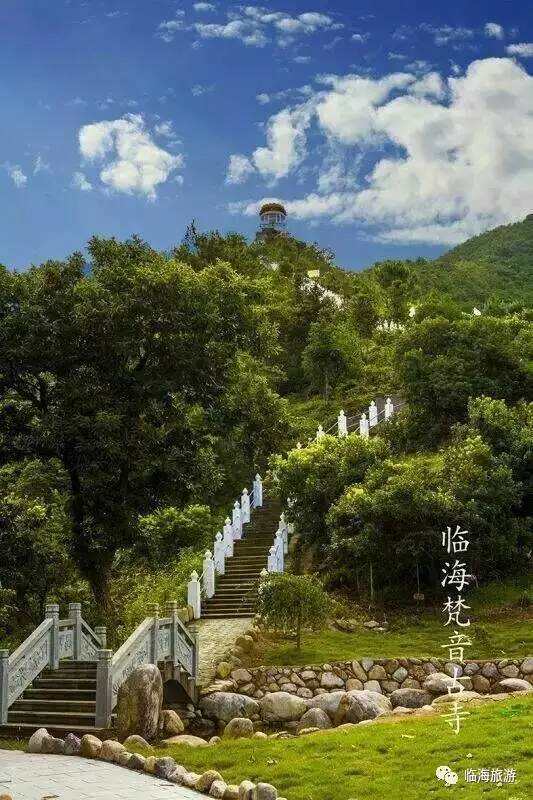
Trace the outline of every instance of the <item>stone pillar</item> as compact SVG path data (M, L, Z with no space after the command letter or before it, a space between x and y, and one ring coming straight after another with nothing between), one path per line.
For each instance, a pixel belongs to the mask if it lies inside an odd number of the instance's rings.
M288 525L286 521L284 513L282 513L280 517L279 526L278 530L275 534L281 533L282 538L283 542L283 553L286 554L288 553L288 531L289 533Z
M222 535L219 531L216 535L214 546L214 552L215 570L218 575L224 575L225 571L225 544L222 539Z
M73 661L79 661L82 657L82 608L81 603L70 603L68 606L68 617L70 621L74 623L73 650Z
M101 728L106 729L111 727L112 703L112 696L113 692L112 683L112 661L113 651L111 650L103 649L98 652L97 675L96 702L96 707L95 724L96 728Z
M343 410L341 410L338 416L338 421L337 419L338 427L338 437L346 436L348 432L347 423L347 418Z
M325 436L325 433L322 425L319 425L317 430L316 437L317 442Z
M240 540L242 537L242 522L240 506L239 502L235 501L232 513L233 539L236 540Z
M225 548L225 558L230 558L234 556L234 552L233 530L231 521L229 517L227 517L223 528L223 540Z
M372 427L378 424L378 414L377 407L375 401L371 401L369 408L369 426Z
M59 604L47 604L45 607L45 619L52 619L53 623L50 634L50 648L49 665L52 670L56 670L59 669Z
M258 474L256 474L253 487L254 491L254 508L262 507L263 503L263 488L261 476Z
M241 497L241 515L242 523L245 524L249 523L251 518L250 511L250 499L247 488L244 488Z
M267 567L269 573L277 572L277 564L276 549L274 545L270 547L268 556Z
M209 550L205 552L203 564L203 571L205 595L209 599L213 597L215 593L215 566L212 554Z
M159 618L159 605L156 603L150 603L148 606L148 612L153 622L151 634L151 663L157 665L159 659L158 644Z
M7 724L8 710L8 691L9 669L9 650L3 648L0 652L0 725Z
M277 572L284 572L284 538L283 533L280 529L276 534L275 541L275 545L277 561Z
M359 425L360 429L360 435L364 437L369 437L369 423L367 417L364 412L361 417Z
M107 630L106 626L96 626L95 631L96 635L100 638L101 649L106 649L107 641Z
M171 619L170 651L170 657L174 666L178 665L177 652L177 643L178 613L177 615L178 605L177 601L167 601L165 605L165 615Z
M392 415L394 412L394 406L390 397L388 397L385 406L385 419L389 419Z
M302 450L302 444L299 440L296 445L296 449L300 450L301 448Z
M192 571L187 588L187 604L193 609L193 618L198 620L201 616L201 589L197 571Z

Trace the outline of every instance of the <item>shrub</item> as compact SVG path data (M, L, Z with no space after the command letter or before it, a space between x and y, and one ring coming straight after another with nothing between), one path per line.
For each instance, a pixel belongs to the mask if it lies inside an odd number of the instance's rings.
M329 599L320 582L314 575L294 575L286 573L280 574L272 574L261 583L259 590L259 614L263 622L270 627L289 633L294 633L297 651L301 649L301 634L303 629L318 630L323 627L326 621L330 605Z

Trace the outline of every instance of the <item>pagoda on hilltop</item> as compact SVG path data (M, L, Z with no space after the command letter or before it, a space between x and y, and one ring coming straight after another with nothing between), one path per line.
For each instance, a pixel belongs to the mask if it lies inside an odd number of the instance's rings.
M259 211L260 223L260 227L256 234L256 239L264 239L276 235L288 236L288 232L286 223L287 217L287 212L285 208L281 203L275 202L263 203Z

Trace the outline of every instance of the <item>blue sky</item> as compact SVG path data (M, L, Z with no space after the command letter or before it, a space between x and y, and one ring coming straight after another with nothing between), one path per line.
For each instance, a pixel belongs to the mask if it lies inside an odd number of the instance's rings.
M333 248L341 265L358 269L382 258L432 256L475 233L533 212L533 22L528 4L511 0L437 3L299 0L273 0L253 7L223 2L171 2L167 0L3 0L1 5L0 94L3 122L0 131L0 262L17 269L81 249L92 234L125 237L136 232L158 248L168 248L181 240L186 225L193 217L201 229L237 230L253 236L257 203L268 197L287 202L293 234Z

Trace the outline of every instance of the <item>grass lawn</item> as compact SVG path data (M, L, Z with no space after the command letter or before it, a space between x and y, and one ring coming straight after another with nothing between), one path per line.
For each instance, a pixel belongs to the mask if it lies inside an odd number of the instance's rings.
M447 642L447 628L443 628L442 620L425 618L418 625L382 633L370 631L363 627L355 633L347 633L331 628L326 629L318 633L306 633L303 638L301 652L296 651L294 640L273 637L266 640L261 648L254 652L252 665L287 665L314 664L367 657L375 658L442 657L444 650L439 646ZM478 623L483 629L483 637L476 635L476 624L472 624L473 645L467 651L467 657L485 659L521 658L533 653L533 618Z
M429 798L442 799L458 794L463 798L505 798L509 800L530 800L533 796L533 698L517 698L503 703L469 706L472 715L463 722L460 734L455 736L441 716L413 718L283 740L245 740L222 742L210 748L192 748L183 745L160 750L161 754L171 755L188 769L199 772L209 768L218 769L228 783L238 783L245 778L272 783L287 800L418 800ZM465 784L464 770L468 768L512 768L517 770L517 782L498 788L495 783ZM459 783L448 788L434 776L438 765L446 765L459 774Z

